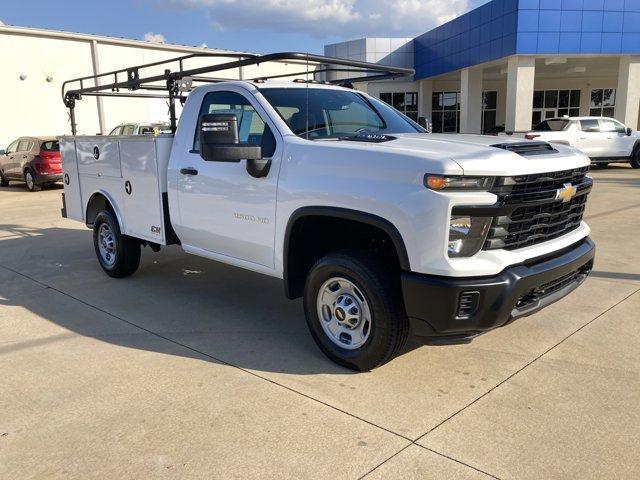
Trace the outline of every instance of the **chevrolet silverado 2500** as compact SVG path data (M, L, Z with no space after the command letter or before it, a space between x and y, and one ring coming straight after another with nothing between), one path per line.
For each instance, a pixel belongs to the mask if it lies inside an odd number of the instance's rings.
M63 214L92 228L94 246L100 266L111 277L129 277L139 266L141 247L180 244L186 252L282 279L287 298L302 298L308 327L319 348L333 361L355 370L369 370L385 363L401 350L411 330L417 336L459 343L533 313L567 295L585 280L593 265L595 246L582 219L592 182L588 175L589 157L568 146L483 136L426 134L420 126L382 102L356 90L323 83L260 80L215 82L190 89L174 135L138 136L70 136L61 138L64 178ZM82 96L77 90L65 95L68 107Z

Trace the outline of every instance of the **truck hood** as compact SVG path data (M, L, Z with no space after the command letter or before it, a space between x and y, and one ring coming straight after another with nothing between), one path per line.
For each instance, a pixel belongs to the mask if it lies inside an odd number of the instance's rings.
M590 161L588 157L574 148L562 145L552 145L556 151L548 154L522 155L494 146L501 144L529 142L522 139L480 135L452 134L398 134L393 136L397 139L379 144L372 144L372 148L381 146L392 151L398 150L435 160L440 159L448 159L458 164L462 169L465 175L477 175L506 176L539 173L577 168L589 165Z

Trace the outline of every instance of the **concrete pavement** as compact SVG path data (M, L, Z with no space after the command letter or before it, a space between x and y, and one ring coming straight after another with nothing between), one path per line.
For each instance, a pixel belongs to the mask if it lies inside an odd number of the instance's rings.
M18 183L0 192L0 478L386 478L631 478L640 468L636 447L640 441L640 331L637 321L640 304L640 252L636 247L640 229L640 172L621 165L592 171L597 181L586 213L599 249L594 275L573 295L541 312L461 346L427 347L412 343L404 354L386 366L366 374L355 374L330 363L318 350L307 332L300 301L286 301L279 281L184 254L175 246L155 255L145 248L141 269L130 279L114 280L104 276L96 261L89 229L59 217L61 188L28 194Z

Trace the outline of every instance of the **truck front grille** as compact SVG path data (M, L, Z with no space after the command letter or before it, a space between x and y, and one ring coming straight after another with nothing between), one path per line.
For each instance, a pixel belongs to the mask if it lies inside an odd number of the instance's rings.
M507 208L509 214L494 217L493 221L484 246L484 250L500 249L513 250L538 244L562 236L579 227L585 211L587 197L592 187L592 180L587 177L588 167L576 169L515 177L500 177L491 192L499 196L498 203ZM558 191L569 184L577 188L575 196L569 201L565 202L557 198Z

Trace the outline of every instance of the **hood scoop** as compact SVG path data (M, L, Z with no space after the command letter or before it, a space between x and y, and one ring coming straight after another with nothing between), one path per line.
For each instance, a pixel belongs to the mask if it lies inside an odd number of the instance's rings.
M513 152L522 156L547 155L557 153L559 152L550 144L546 142L524 141L526 142L510 142L491 145L493 147Z

